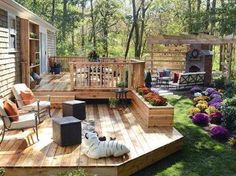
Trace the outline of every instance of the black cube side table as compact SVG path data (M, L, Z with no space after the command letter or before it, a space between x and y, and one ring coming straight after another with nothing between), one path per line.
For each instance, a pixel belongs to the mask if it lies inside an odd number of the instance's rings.
M86 118L86 102L84 101L76 100L72 100L70 101L66 101L62 103L63 115L63 117L68 116L72 116L79 119L80 120L85 120Z
M81 121L76 118L72 116L67 116L69 117L59 118L54 118L52 121L53 125L53 141L57 143L58 145L63 146L68 146L77 144L81 144L81 134L82 136L81 129Z

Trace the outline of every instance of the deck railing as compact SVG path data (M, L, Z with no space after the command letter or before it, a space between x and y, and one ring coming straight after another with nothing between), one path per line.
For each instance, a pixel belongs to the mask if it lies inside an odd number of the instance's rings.
M61 64L62 65L61 67L61 71L64 72L68 72L70 71L69 64L71 62L87 62L89 61L87 57L83 56L82 57L76 56L51 56L50 55L49 60L54 60L52 61L57 62ZM113 57L115 58L108 57L110 58L104 57L103 57L99 59L102 62L111 62L116 61L114 62L124 61L124 59L123 58Z
M91 62L83 60L77 61L79 60L69 62L70 77L71 81L71 86L72 90L76 89L87 88L116 88L117 84L123 81L129 89L134 88L142 84L144 80L144 72L145 62L137 60L129 60L129 61L118 59L120 60L114 60L110 61L106 59L105 61L95 62Z

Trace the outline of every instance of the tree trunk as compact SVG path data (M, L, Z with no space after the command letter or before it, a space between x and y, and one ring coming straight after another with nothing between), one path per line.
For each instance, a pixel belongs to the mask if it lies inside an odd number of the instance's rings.
M202 1L201 0L197 0L197 11L200 12L201 6Z
M145 0L142 0L141 9L141 20L140 33L140 37L138 45L137 56L140 57L141 55L142 46L143 42L143 37L145 25L145 16L146 10L144 6Z
M82 17L82 21L81 32L81 44L83 50L85 45L85 41L84 26L84 16L85 2L86 1L82 0L81 3L82 11L82 15L81 13Z
M210 0L207 0L206 12L207 16L206 14L205 25L205 29L208 33L209 31L208 32L209 21L209 15L208 14L210 10Z
M96 33L95 24L94 15L93 0L90 0L90 11L91 15L92 27L92 34L93 46L95 50L96 48Z
M52 7L51 20L52 25L54 25L54 21L55 17L54 19L55 13L55 0L52 0Z
M134 23L132 23L132 25L128 38L126 47L125 56L125 60L127 58L130 46L130 44L132 37L134 29Z
M190 32L191 34L192 30L192 7L191 0L188 0L188 12L189 16L188 19L188 32Z
M63 19L61 29L62 27L62 38L65 39L66 38L66 34L67 26L66 28L67 20L67 6L68 0L63 0Z
M133 14L133 20L134 26L135 38L134 42L135 46L135 57L139 57L138 53L139 39L140 35L139 37L139 29L138 18L138 14L136 14L136 1L134 0L132 0Z
M216 16L215 18L216 12L216 0L213 0L212 2L211 15L212 15L211 18L211 25L210 34L213 35L214 31L213 31L215 26L216 20Z

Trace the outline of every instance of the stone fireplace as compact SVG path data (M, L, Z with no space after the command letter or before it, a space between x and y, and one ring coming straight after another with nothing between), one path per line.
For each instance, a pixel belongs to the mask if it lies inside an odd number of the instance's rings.
M208 85L211 83L212 71L212 52L209 45L197 44L193 45L190 45L190 49L186 56L186 59L185 72L206 72L205 77L205 84ZM196 51L195 52L195 53L192 52Z

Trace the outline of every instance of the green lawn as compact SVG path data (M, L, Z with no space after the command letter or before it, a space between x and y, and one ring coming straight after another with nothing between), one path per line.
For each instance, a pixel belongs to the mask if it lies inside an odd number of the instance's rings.
M211 139L205 131L197 126L195 126L187 116L187 110L193 105L190 99L184 96L173 96L169 98L171 104L175 106L175 128L184 135L185 139L183 149L175 154L172 155L167 158L162 160L151 166L135 174L135 176L152 176L156 175L161 176L232 176L236 175L236 151L227 146L220 143L216 141Z

